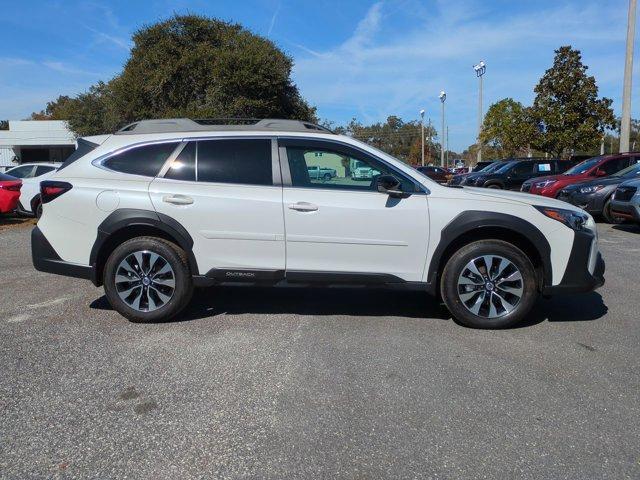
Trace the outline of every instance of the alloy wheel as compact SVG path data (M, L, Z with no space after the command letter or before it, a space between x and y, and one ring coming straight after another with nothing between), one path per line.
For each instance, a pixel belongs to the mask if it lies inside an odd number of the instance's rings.
M490 319L501 317L513 311L521 301L524 292L523 275L513 262L501 256L495 255L484 255L473 259L463 268L458 278L457 285L458 296L466 308L475 315Z
M166 259L159 254L146 250L130 253L121 261L116 270L115 277L115 284L116 290L121 300L130 307L138 311L147 312L156 310L167 304L173 296L175 291L176 281L174 270Z

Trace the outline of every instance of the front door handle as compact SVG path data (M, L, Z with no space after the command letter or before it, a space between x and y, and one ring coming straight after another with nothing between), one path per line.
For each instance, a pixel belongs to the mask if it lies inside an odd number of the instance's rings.
M307 202L296 202L298 203L288 205L288 208L294 210L304 212L311 212L316 211L318 210L318 206Z
M167 195L162 197L163 202L172 204L177 205L189 205L194 203L193 198L183 195Z

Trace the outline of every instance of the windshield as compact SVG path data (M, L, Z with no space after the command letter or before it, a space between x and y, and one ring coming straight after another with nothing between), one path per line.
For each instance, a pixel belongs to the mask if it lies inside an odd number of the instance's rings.
M639 175L640 175L640 163L636 163L636 164L630 166L610 176L613 177L633 177Z
M478 171L478 173L488 173L492 172L496 170L500 167L503 166L503 162L497 161L486 166Z
M496 173L504 173L512 167L517 162L509 161L511 162L506 162L506 164L502 164L495 172Z
M576 175L583 174L590 170L600 162L603 157L599 155L598 157L594 157L586 160L571 168L564 173L564 175Z

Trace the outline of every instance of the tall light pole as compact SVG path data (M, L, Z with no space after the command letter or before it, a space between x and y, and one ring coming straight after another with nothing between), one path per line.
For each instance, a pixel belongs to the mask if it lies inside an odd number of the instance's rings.
M619 153L629 152L630 123L631 96L633 61L633 55L635 31L636 7L636 0L629 0L628 19L625 64L624 74L623 97L620 139Z
M439 98L441 102L441 117L442 121L441 138L441 166L444 167L445 165L444 155L445 145L444 141L445 133L445 107L446 93L443 89L439 94Z
M482 112L483 110L482 106L483 92L483 76L486 71L486 65L484 61L480 61L478 64L473 67L477 77L479 78L479 95L478 118L478 128L477 151L477 163L481 161L482 157L482 151L480 138L481 130L482 130L483 116Z
M425 140L424 131L424 118L425 110L421 109L419 113L420 113L421 121L421 166L425 166L424 145L424 138Z

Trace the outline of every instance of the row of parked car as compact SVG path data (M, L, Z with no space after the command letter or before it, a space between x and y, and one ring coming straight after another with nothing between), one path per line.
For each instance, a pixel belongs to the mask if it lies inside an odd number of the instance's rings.
M454 176L447 182L449 186L465 186L515 190L559 199L580 207L591 214L600 216L610 223L619 223L626 220L632 220L640 223L640 195L638 189L640 182L640 153L630 153L596 156L580 162L568 160L538 158L512 159L480 163L472 173Z
M23 164L9 169L4 173L0 173L0 213L7 213L15 211L19 214L40 217L42 208L40 198L40 182L47 179L57 171L61 164L57 163L32 163L30 164Z

